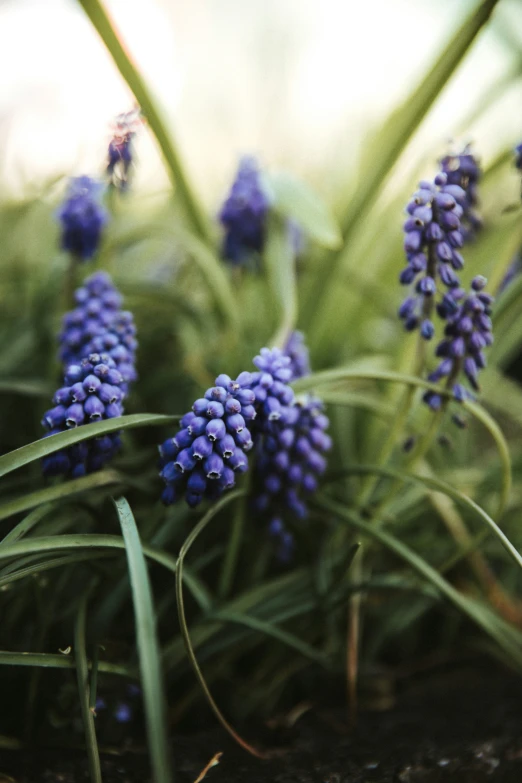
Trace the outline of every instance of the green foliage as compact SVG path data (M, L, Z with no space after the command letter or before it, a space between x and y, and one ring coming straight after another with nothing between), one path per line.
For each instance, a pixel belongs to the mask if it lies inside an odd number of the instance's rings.
M147 213L137 192L116 200L97 265L110 271L138 325L138 380L128 400L128 415L43 439L40 421L58 377L54 338L66 304L62 291L68 261L58 253L51 192L0 209L0 238L4 256L0 273L0 376L2 451L0 458L0 689L15 676L22 706L14 732L23 724L23 699L31 700L26 667L41 674L33 699L48 720L73 691L66 730L82 717L93 782L99 780L97 757L93 693L122 696L125 683L140 677L151 759L156 781L170 781L167 740L170 724L199 715L202 691L218 718L245 748L258 752L236 735L231 723L288 707L309 690L312 670L321 683L345 677L347 608L351 597L361 595L365 618L361 652L362 674L373 664L485 647L518 670L522 669L520 577L522 482L522 389L508 373L522 349L521 279L499 294L493 315L495 337L479 403L447 403L469 418L466 431L452 429L448 414L436 417L419 401L423 390L433 387L415 367L415 335L405 334L395 314L401 295L396 276L403 265L401 214L417 178L400 177L403 151L493 11L495 0L478 4L411 95L370 142L339 222L309 187L282 173L268 173L266 180L273 201L266 246L258 269L229 269L219 257L219 243L198 206L174 144L149 91L97 0L80 1L143 109L174 183L172 199ZM181 507L161 507L156 445L176 428L178 419L220 371L233 375L248 368L262 345L282 344L297 324L311 345L312 375L294 383L296 394L312 391L326 400L334 443L330 474L306 524L295 526L296 558L288 568L277 563L267 533L252 516L248 481L200 514ZM497 289L522 238L520 213L501 208L517 199L518 187L507 152L487 167L482 187L486 226L474 245L464 250L467 278L484 271ZM69 482L42 479L38 462L43 456L97 434L122 431L124 450L111 469ZM285 220L298 220L307 239L304 253L295 260ZM410 456L401 449L405 438L414 435L421 444ZM452 449L442 449L436 438L451 433ZM358 572L350 566L360 543L363 549ZM382 185L394 172L395 188L383 195ZM72 656L56 652L71 642ZM116 515L110 497L124 492L116 503ZM435 629L426 641L426 624ZM425 149L424 161L437 155Z

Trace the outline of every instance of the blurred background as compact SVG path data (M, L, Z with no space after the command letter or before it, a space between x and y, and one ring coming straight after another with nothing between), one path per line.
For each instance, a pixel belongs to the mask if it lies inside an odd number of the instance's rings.
M333 203L356 168L361 142L411 90L472 5L466 0L288 0L146 0L107 0L107 6L136 62L162 106L197 191L208 210L214 212L233 175L239 154L254 153L265 165L289 169L313 183ZM80 6L73 0L0 0L0 67L4 77L0 85L0 199L18 198L62 175L103 172L111 118L132 106L132 97ZM522 122L522 12L519 0L503 1L416 136L404 165L417 169L420 160L430 161L444 150L451 134L459 141L473 140L486 163L519 139ZM137 141L136 191L158 193L167 189L167 178L151 135L142 133Z

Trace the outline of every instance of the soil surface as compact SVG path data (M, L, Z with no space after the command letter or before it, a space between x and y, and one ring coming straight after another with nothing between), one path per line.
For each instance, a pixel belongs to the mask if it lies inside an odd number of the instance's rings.
M396 705L385 712L361 712L355 729L349 732L343 710L327 711L312 706L299 717L292 727L243 731L251 742L262 740L281 754L265 762L252 758L232 743L220 728L204 733L175 737L172 744L176 767L175 783L194 783L205 766L216 753L222 752L220 763L208 771L204 783L488 783L521 782L522 778L522 679L492 666L413 677L399 685ZM89 780L84 752L62 749L25 751L0 749L0 783L82 783ZM150 783L151 776L145 751L103 754L103 783Z

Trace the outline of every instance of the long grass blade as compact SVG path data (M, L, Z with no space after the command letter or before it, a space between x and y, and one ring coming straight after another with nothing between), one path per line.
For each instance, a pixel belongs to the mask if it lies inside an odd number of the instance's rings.
M105 470L99 472L50 487L16 498L0 506L0 521L13 515L30 509L45 503L49 503L67 498L74 495L97 488L117 484L125 484L125 478L114 470Z
M178 420L180 416L170 416L158 414L144 414L140 413L119 417L85 425L71 430L44 438L22 447L0 457L0 477L16 469L57 451L85 440L114 432L130 429L142 426L160 426L170 424Z
M357 515L336 502L323 497L318 502L319 507L343 520L352 527L387 548L430 583L458 609L489 635L509 657L512 664L522 671L522 634L504 622L487 607L463 595L457 590L435 569L419 555L394 536L380 527L366 522Z
M267 239L264 256L271 293L278 305L279 311L279 326L276 334L269 344L282 349L295 325L297 317L297 292L295 272L295 257L288 228L285 222L279 218L274 217L269 221Z
M155 612L145 557L132 511L125 497L114 500L125 544L133 598L141 683L142 683L149 748L156 783L172 783L173 777L167 732L167 709L156 627Z

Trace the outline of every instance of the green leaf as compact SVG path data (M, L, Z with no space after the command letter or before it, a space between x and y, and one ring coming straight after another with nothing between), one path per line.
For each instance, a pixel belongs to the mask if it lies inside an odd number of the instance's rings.
M85 636L87 593L81 601L76 618L74 640L74 654L76 666L79 697L87 750L91 783L102 783L100 760L98 750L94 720L94 716L89 706L89 694L90 690Z
M376 466L354 466L339 472L334 479L343 478L347 475L362 475L371 474L398 479L405 482L410 482L427 489L431 489L444 494L451 498L461 505L471 510L493 533L517 565L522 569L522 556L516 548L485 510L472 499L445 481L429 476Z
M143 78L134 64L131 57L103 6L99 0L79 0L85 12L107 48L116 66L127 83L142 110L163 154L170 176L193 229L205 241L211 245L207 223L191 189L173 140L165 122Z
M312 374L296 381L292 385L296 392L306 391L341 381L366 380L382 380L401 383L413 387L432 389L442 396L450 399L454 398L451 392L436 385L415 376L389 371L356 371L341 368ZM499 427L489 414L478 403L467 401L457 404L470 413L488 430L495 442L502 464L502 482L497 517L502 515L510 493L512 477L511 470L511 461L508 445L502 432Z
M12 543L23 537L32 529L55 507L50 503L41 506L35 509L10 531L0 542L0 546Z
M63 654L56 654L0 651L0 665L23 666L64 669L76 669L76 664L74 660ZM134 671L128 667L117 664L109 663L102 661L98 663L98 668L100 672L127 677L134 677ZM87 668L91 668L90 661Z
M135 521L130 507L124 497L114 500L119 519L126 549L134 606L138 652L149 747L154 775L156 783L169 783L173 780L167 731L167 709L163 679L160 662L159 647L157 636L155 611L145 558Z
M132 414L78 427L74 429L38 440L0 457L0 477L16 469L76 443L113 432L123 431L142 426L160 426L173 423L179 420L179 416L171 416L156 414Z
M264 174L267 185L267 189L272 199L272 206L274 210L284 217L293 219L303 231L319 244L325 247L334 249L340 246L342 239L339 227L333 215L327 206L322 200L310 187L286 173Z
M319 507L343 520L352 527L387 548L440 591L451 603L487 633L509 657L509 659L518 669L522 669L522 635L514 628L503 621L486 606L461 594L425 560L397 538L382 528L364 521L357 515L330 499L322 498L316 503Z
M297 320L297 292L295 272L295 258L287 227L282 221L272 216L268 222L268 230L264 256L271 292L280 309L279 327L276 335L271 340L270 345L283 348Z
M238 327L238 309L232 288L224 265L210 249L200 240L188 232L177 227L173 233L173 240L186 250L198 267L221 313L224 322L232 328Z
M0 521L13 515L40 505L63 499L82 492L113 484L125 484L125 478L114 470L105 470L84 477L66 482L16 498L0 506Z
M221 610L212 614L212 619L216 619L228 623L238 624L277 640L296 651L305 657L322 665L327 666L327 658L324 653L308 644L294 635L285 630L280 628L272 622L265 621L250 615L225 610Z
M44 381L36 379L2 379L0 381L0 393L8 393L27 396L45 397L48 398L52 395L53 391L49 384Z

